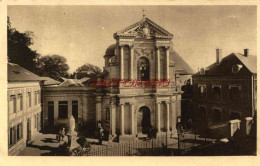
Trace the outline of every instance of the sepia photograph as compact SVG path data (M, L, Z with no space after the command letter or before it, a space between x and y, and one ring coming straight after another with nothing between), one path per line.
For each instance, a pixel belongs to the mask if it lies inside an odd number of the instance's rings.
M10 156L134 156L257 156L257 5L7 5L7 58L3 65L7 65L7 89L1 89L7 92L7 116L6 136L8 141L5 146Z

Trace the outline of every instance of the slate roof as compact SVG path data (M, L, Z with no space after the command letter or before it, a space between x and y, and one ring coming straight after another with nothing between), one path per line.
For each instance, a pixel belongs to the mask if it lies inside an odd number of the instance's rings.
M246 66L251 73L257 73L257 56L250 55L247 57L246 57L243 55L239 53L237 53L235 54L238 59Z
M240 64L238 63L244 64L242 65L246 67L244 68L246 69L242 68L240 74L245 74L249 72L252 73L256 74L257 72L257 57L252 55L248 55L247 57L242 54L238 53L232 53L222 59L218 65L216 62L205 68L206 70L205 74L200 74L200 72L198 72L192 76L206 77L204 76L224 76L233 75L237 73L232 73L232 67L234 64L235 63Z
M44 79L35 74L24 68L16 64L12 63L8 63L8 80L9 82L20 81L43 81Z
M194 71L188 64L175 50L171 49L170 52L170 56L173 56L173 60L175 64L175 68L176 74L190 75L195 73Z

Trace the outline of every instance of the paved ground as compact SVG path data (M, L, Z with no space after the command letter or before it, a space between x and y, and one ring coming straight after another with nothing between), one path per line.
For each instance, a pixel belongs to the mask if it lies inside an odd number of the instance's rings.
M53 155L53 151L57 150L58 147L65 142L67 142L67 137L64 138L64 141L58 142L56 139L56 135L54 134L40 134L34 141L33 143L29 145L22 151L17 155L22 156L44 156ZM91 152L98 153L100 153L97 151L104 149L108 147L112 148L114 146L113 151L119 151L123 150L129 147L127 141L124 145L118 143L108 143L107 141L103 141L103 145L98 145L98 140L96 139L87 138L87 140L91 145ZM188 149L195 146L199 146L206 143L208 144L213 142L216 140L208 139L205 142L205 138L201 138L197 136L196 141L195 139L195 135L193 134L185 134L185 136L182 140L179 146L181 150L182 149ZM139 140L136 141L134 146L132 143L130 143L132 148L139 149L151 148L151 146L161 148L166 145L166 141L165 137L160 137L162 138L147 141L147 142ZM167 146L169 150L177 150L178 148L178 138L174 137L175 138L168 138L167 141ZM112 153L117 154L117 152ZM123 148L119 146L123 146ZM153 141L153 143L150 142ZM120 154L122 154L121 151Z

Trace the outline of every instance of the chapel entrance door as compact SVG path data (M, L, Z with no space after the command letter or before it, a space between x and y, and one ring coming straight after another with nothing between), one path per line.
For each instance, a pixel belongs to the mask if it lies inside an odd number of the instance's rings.
M150 109L148 107L144 106L142 107L138 110L137 119L137 125L138 135L148 134L151 128L151 124Z

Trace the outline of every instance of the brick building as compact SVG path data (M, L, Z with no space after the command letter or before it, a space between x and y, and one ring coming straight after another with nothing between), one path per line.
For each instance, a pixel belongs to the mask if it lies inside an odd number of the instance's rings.
M256 64L257 60L256 56L249 55L249 50L247 49L244 50L244 54L237 53L233 53L227 56L222 59L222 53L220 49L216 49L216 62L204 69L202 69L197 73L193 75L193 94L194 108L195 120L200 128L208 127L214 125L220 124L227 121L237 119L241 120L241 123L244 124L246 117L253 117L256 113L256 109L257 95L256 91L257 85L257 66ZM242 130L244 130L242 125Z

